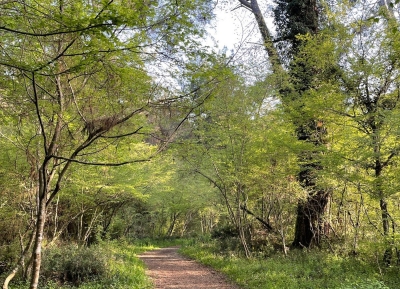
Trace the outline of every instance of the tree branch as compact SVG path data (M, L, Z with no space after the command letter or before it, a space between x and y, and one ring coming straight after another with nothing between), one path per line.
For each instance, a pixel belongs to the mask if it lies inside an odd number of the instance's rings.
M114 24L105 23L101 23L101 24L90 25L86 27L81 28L77 28L70 30L58 31L54 31L46 33L38 33L23 31L12 29L5 26L0 26L0 30L2 30L13 33L21 35L31 36L38 37L47 37L57 35L68 34L80 32L84 32L84 31L105 26L113 26Z
M128 161L117 163L110 163L92 162L82 161L75 159L67 158L59 156L52 155L51 157L55 159L61 160L73 163L83 164L83 165L102 166L109 166L114 167L121 166L134 163L151 161L151 157L150 157L147 159L143 159Z
M259 217L257 216L252 212L248 209L247 208L245 205L240 205L240 208L247 213L251 215L257 220L264 225L265 228L269 231L274 231L273 227L268 223Z
M39 102L37 93L35 77L35 73L33 71L32 73L32 78L31 78L33 89L34 98L34 102L36 113L38 118L42 136L43 136L43 143L45 154L47 155L48 152L47 147L47 139L45 131L41 114L39 108Z
M237 0L241 3L240 4L247 8L249 8L251 10L252 7L251 6L250 2L249 2L245 0Z
M47 63L43 64L37 68L32 71L36 72L40 70L41 70L47 66L53 63L63 56L64 56L64 53L75 43L76 39L77 38L75 38L54 58L48 61Z
M143 127L144 126L140 127L136 130L130 133L123 134L114 136L105 136L103 135L99 137L103 138L111 139L116 138L122 138L128 136L135 135L133 134L138 134L138 133Z

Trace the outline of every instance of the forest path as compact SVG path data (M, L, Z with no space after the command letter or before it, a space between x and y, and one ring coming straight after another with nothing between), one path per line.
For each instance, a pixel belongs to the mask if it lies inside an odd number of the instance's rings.
M231 283L230 283L224 275L181 255L177 252L180 247L169 247L147 252L146 252L138 256L147 266L146 274L152 279L156 289L167 289L171 288L178 289L206 289L210 288L219 289L241 289Z

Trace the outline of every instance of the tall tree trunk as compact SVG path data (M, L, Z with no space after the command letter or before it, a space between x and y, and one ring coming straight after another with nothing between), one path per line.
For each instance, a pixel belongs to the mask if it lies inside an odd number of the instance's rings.
M322 237L325 233L323 216L326 210L329 198L329 194L326 190L319 188L316 179L318 174L323 168L318 159L318 152L305 152L300 156L300 160L303 164L300 169L298 177L300 184L308 193L306 200L299 200L297 208L297 215L295 229L295 237L292 243L293 248L297 248L309 247L312 245L319 245ZM303 141L312 142L316 147L324 144L324 135L326 132L322 124L318 125L319 122L311 121L306 125L306 129L302 132L298 132L298 138ZM315 131L314 135L308 131Z
M311 245L313 241L318 244L323 233L322 218L325 211L329 199L329 195L326 191L316 188L314 174L323 168L319 165L315 165L315 155L312 153L306 161L302 160L305 164L301 169L299 176L299 180L304 188L308 191L308 198L304 201L299 201L298 205L295 232L295 239L292 245L295 247L307 247ZM293 54L300 43L296 37L297 34L310 33L315 34L318 30L318 12L316 0L307 0L298 2L288 1L280 13L280 17L289 17L285 23L286 27L282 30L290 31L288 35L282 35L285 40L291 41ZM283 61L280 57L276 48L273 44L273 38L267 26L258 4L258 0L238 0L244 7L252 12L258 25L264 44L265 48L270 60L273 72L280 75L284 78L288 78L288 73L285 72L282 65ZM323 121L307 120L305 124L298 127L298 140L311 141L317 146L324 144L321 136L326 132L325 128L319 125ZM309 79L301 80L302 86L298 92L298 96L301 97L301 92L308 89L310 81ZM318 135L317 141L311 140L315 137L314 133L316 130ZM284 91L286 87L280 88ZM313 173L309 168L312 167Z
M381 183L379 179L381 175L383 167L378 157L375 162L375 174L377 185L376 189L376 193L380 196L380 202L381 218L382 224L383 234L385 238L385 242L388 242L387 246L383 255L383 260L386 266L388 266L392 263L393 248L392 248L394 244L387 239L389 239L390 221L390 215L388 211L387 205L381 185ZM379 146L377 145L378 150L379 152ZM374 150L377 151L377 149Z
M295 230L295 237L292 246L299 248L306 247L310 247L313 243L318 245L320 243L322 235L324 234L324 224L322 217L326 209L326 207L329 198L329 194L325 191L321 190L308 196L307 200L303 201L299 201L297 209L297 214Z
M389 224L390 215L388 211L387 204L385 199L383 187L381 178L383 170L385 166L381 158L381 146L380 139L382 122L374 117L371 117L369 121L370 126L372 130L372 134L371 135L372 139L375 158L373 167L374 169L375 185L374 189L376 195L380 197L380 205L382 226L384 238L386 239L385 242L388 242L390 225ZM391 264L392 256L393 252L392 251L393 244L388 243L383 256L383 260L387 267ZM376 113L377 107L373 105L368 104L367 106L370 112Z
M382 198L381 200L380 198L380 206L382 218L382 224L384 237L387 239L389 236L389 220L390 216L388 212L386 199ZM388 244L383 255L383 260L386 266L390 266L392 259L393 252L392 248L393 244Z
M274 73L279 73L283 71L282 63L281 62L277 49L275 48L272 35L266 23L263 15L259 7L257 0L239 0L240 4L245 7L253 13L263 40L264 47L267 53Z

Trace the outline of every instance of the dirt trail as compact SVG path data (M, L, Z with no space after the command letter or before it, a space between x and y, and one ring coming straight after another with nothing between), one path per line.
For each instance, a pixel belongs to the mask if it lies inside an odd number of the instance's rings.
M144 262L148 268L146 272L153 282L156 289L165 289L169 288L182 289L207 289L211 288L218 289L240 289L240 288L232 284L221 274L209 268L178 254L178 247L171 247L147 252L139 256Z

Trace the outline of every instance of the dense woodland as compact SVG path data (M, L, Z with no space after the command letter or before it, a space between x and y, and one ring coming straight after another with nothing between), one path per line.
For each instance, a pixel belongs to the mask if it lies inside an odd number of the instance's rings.
M323 250L327 253L377 260L378 266L397 266L400 262L400 124L400 19L397 1L354 1L278 0L272 2L252 0L173 0L15 0L0 2L0 272L5 289L15 276L28 281L31 289L39 288L43 253L48 248L72 244L88 247L102 240L132 240L171 237L208 237L221 242L221 250L235 250L248 258L279 253L289 255L295 250ZM235 51L219 50L205 40L216 15L216 8L240 13L244 21L253 25L257 43L244 41Z

